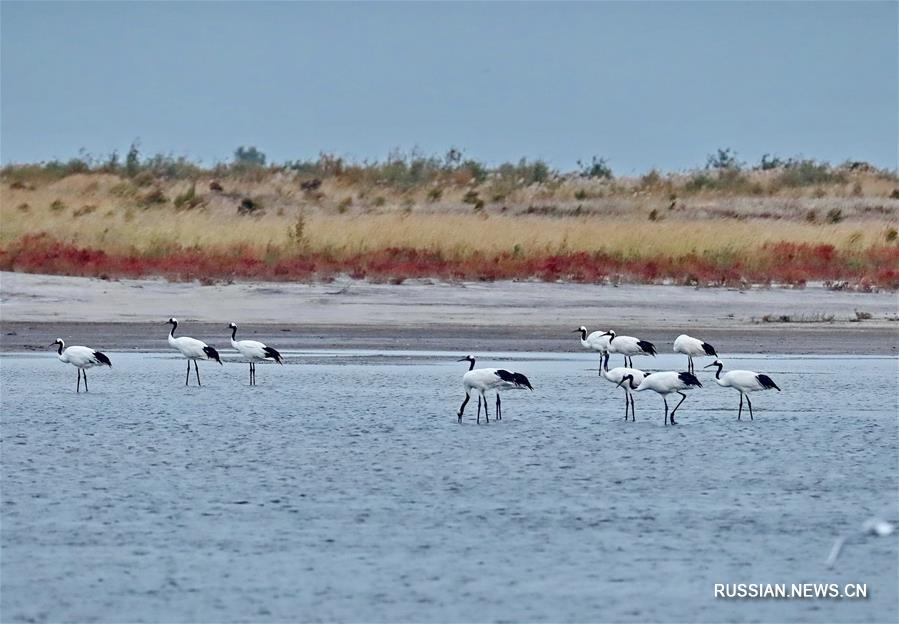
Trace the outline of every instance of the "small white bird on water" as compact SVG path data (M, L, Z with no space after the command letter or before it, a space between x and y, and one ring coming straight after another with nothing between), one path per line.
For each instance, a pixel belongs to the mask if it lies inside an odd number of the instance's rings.
M601 331L595 331L589 334L585 326L581 326L572 333L579 333L581 345L586 349L601 353L599 370L600 376L602 372L602 354L609 352L609 343L610 337L607 332Z
M648 341L638 339L631 336L618 336L615 331L610 330L604 334L609 336L609 345L608 352L622 354L625 359L625 366L633 367L632 357L635 355L650 355L655 357L656 351L654 344Z
M675 339L672 350L676 353L681 353L687 355L688 359L688 372L695 373L693 361L693 357L702 357L709 356L718 357L714 347L708 343L684 334L682 334Z
M58 346L58 359L62 362L70 364L74 366L78 369L78 377L76 385L76 393L80 391L80 385L82 374L84 377L85 392L89 391L86 374L86 369L96 366L112 366L110 359L102 352L83 346L71 346L66 348L63 339L58 338L48 346Z
M749 408L751 420L754 420L752 413L752 405L748 393L757 391L774 389L782 391L768 375L746 370L732 370L722 375L723 363L717 358L713 363L704 367L717 367L715 378L719 386L733 388L740 393L740 404L738 412L738 420L741 420L743 400L745 396Z
M654 372L645 376L641 384L635 386L633 375L625 375L619 385L627 383L632 390L639 391L651 390L663 396L663 400L665 407L665 423L667 426L669 418L667 399L667 394L676 393L682 397L670 414L670 422L673 426L677 424L674 418L676 411L687 397L682 391L703 386L692 373L686 372L665 371L667 372Z
M479 423L481 404L483 399L486 420L489 422L485 392L492 390L496 391L496 420L502 420L500 392L506 390L513 390L534 389L525 375L502 369L490 368L474 369L476 359L470 355L458 360L470 362L470 367L463 377L463 385L465 389L465 398L457 414L458 422L461 423L464 410L470 398L471 389L477 390L479 394L477 419Z
M170 318L167 323L173 325L167 340L169 345L180 352L187 360L187 373L185 385L189 385L190 364L193 360L198 386L201 385L196 361L199 359L208 360L215 360L221 365L220 357L216 349L199 340L189 337L175 337L174 333L178 325L178 321L174 318Z
M876 516L867 519L857 531L838 537L835 541L825 563L828 567L832 569L846 542L852 540L858 540L866 536L871 535L879 537L884 537L892 535L896 527L891 523Z
M608 369L609 354L605 353L601 359L603 362L601 370L601 376L607 380L617 385L621 385L622 381L626 375L631 376L635 385L639 386L643 381L647 374L638 369L629 367L617 367L611 370ZM631 418L635 421L633 391L628 383L622 386L625 392L625 420L627 420L628 412L628 405L630 402Z
M249 374L250 378L250 385L256 385L255 363L269 359L283 365L283 359L280 353L275 349L257 341L249 340L236 340L237 325L232 322L228 327L232 330L230 342L233 348L240 352L242 356L248 359L250 370Z

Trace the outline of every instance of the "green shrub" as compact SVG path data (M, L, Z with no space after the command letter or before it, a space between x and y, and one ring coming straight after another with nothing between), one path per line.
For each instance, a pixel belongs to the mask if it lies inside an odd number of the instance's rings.
M848 179L845 172L833 170L827 163L819 163L813 160L790 160L784 165L783 169L774 181L776 185L784 187L805 187L819 185L842 184Z
M581 177L610 180L614 177L613 172L606 159L593 156L589 163L585 163L579 160L576 162L581 171L579 172Z

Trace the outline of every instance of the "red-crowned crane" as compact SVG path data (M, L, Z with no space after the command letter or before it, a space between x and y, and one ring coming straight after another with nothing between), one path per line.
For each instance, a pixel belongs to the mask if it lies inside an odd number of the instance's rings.
M496 420L502 420L500 392L506 390L513 390L534 389L525 375L503 369L489 368L474 369L476 359L470 355L458 360L470 362L470 367L463 377L463 385L465 389L465 398L457 414L458 422L461 423L464 410L470 398L470 393L473 388L479 393L477 420L479 424L481 404L483 399L486 420L489 422L489 417L485 392L492 390L496 391Z
M629 367L617 367L611 370L608 369L609 355L607 351L601 358L603 362L601 370L601 376L610 382L619 385L626 375L630 375L637 386L642 382L646 374L641 370ZM622 386L625 392L625 420L627 420L628 414L628 405L630 401L631 418L635 421L633 392L628 383Z
M675 339L673 346L673 352L687 355L688 359L688 372L695 373L693 361L693 357L702 357L709 356L718 357L714 347L708 343L684 334L682 334Z
M80 385L82 374L84 378L85 391L88 392L88 386L86 374L86 369L96 366L112 366L111 362L107 355L101 352L85 346L75 346L65 347L64 339L58 338L49 346L58 346L58 359L62 362L70 364L76 367L78 371L78 376L76 384L76 393L80 391Z
M625 359L625 366L633 367L632 357L635 355L650 355L655 357L656 353L655 347L653 343L630 336L618 336L615 331L610 330L604 334L610 336L608 352L622 354Z
M608 353L609 349L609 338L608 333L601 330L592 332L588 335L587 327L581 326L572 333L580 333L580 343L585 349L600 352L600 363L599 370L600 376L602 371L602 363L603 359L602 354Z
M189 385L190 364L193 360L198 386L201 385L198 369L196 361L199 359L206 360L215 360L222 366L219 354L216 349L199 340L189 337L175 337L174 334L179 322L174 318L170 318L167 323L173 325L168 337L168 341L169 345L180 352L187 360L187 373L185 385Z
M241 355L249 360L250 375L250 385L256 385L256 381L255 362L262 361L269 359L283 365L283 359L280 353L275 349L257 341L249 340L236 340L237 325L232 322L228 326L231 331L231 344Z
M768 375L746 370L732 370L722 375L723 363L717 358L713 363L704 367L717 367L715 379L719 386L732 388L740 392L740 403L738 413L738 420L741 420L742 407L744 395L749 408L751 420L753 420L752 407L748 393L757 391L774 389L782 391Z
M634 377L629 374L624 376L619 385L627 383L632 390L639 391L651 390L663 396L665 408L665 423L667 426L669 418L667 399L667 394L676 393L682 397L670 414L670 422L673 426L677 424L674 418L676 411L687 397L682 391L703 386L692 373L686 372L664 371L666 372L654 372L645 376L642 382L638 385L634 385Z

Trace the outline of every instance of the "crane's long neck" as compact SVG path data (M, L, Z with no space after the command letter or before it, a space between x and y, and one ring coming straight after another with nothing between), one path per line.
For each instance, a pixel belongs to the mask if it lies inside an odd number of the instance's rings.
M469 371L473 370L473 369L475 365L475 360L473 357L470 361L470 364Z
M173 322L175 323L172 323L172 328L170 332L170 337L173 338L174 338L174 334L177 327L177 322Z
M235 326L236 327L232 327L232 331L231 340L233 343L236 339L236 335L237 327Z
M609 353L605 352L601 357L602 365L601 371L603 376L604 377L608 378L608 370Z
M58 344L58 354L60 357L63 353L64 347L64 343L63 341L59 341Z
M722 371L723 367L723 365L722 364L718 364L715 376L717 381L718 381L720 385L721 382L720 375Z
M583 347L588 348L590 347L586 341L587 333L587 332L584 328L584 330L580 330L581 338L580 340Z

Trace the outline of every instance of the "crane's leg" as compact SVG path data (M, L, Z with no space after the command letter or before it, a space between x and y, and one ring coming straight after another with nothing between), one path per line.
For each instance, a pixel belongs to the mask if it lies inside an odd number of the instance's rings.
M635 422L635 406L633 394L630 394L631 410L631 416L632 422Z
M749 408L751 420L754 420L752 413L752 409L751 402L748 395L747 394L746 399L747 403ZM86 376L85 378L85 383L86 381Z
M740 401L738 413L738 421L741 420L741 416L743 403L743 394L741 391L740 396Z
M484 394L483 396L485 418L485 422L489 423L488 403Z
M672 425L676 424L674 417L676 411L680 406L686 398L686 395L681 392L676 393L681 395L681 399L672 411L670 417L670 421Z
M191 364L190 360L187 360L187 373L185 385L187 386L189 385L189 381L190 365Z
M253 366L253 384L255 387L256 383L256 364L254 361Z
M462 417L465 408L470 398L469 394L466 392L465 398L460 407L457 415L458 417L458 423L462 423Z
M691 373L695 372L694 371L694 367L693 360L692 356L688 356L688 371Z
M495 412L497 421L502 419L501 414L501 403L500 394L498 391L496 394L496 408Z
M625 421L627 421L628 417L628 405L629 403L628 394L625 390Z
M667 427L668 423L668 410L667 399L663 394L663 400L665 407L665 423L664 423Z
M194 368L198 384L198 388L199 387L201 386L197 363L195 359L194 361Z
M85 391L88 392L88 386L86 374L86 370L83 370L82 373L84 380L85 387Z
M76 393L80 393L81 370L81 369L77 367L77 374L78 374L77 378L76 389Z
M481 397L479 393L478 400L478 404L477 421L475 422L479 423L480 421L481 401Z

